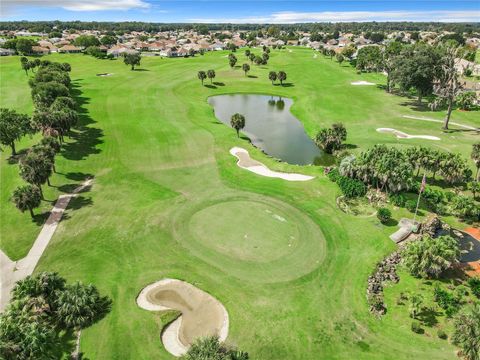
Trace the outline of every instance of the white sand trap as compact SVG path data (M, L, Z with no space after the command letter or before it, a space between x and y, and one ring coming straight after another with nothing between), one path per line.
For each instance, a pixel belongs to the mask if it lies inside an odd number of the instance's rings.
M444 121L442 120L440 120L422 117L411 116L407 115L403 115L404 118L412 119L416 120L427 121L431 122L442 123L443 125ZM450 121L449 120L449 125L453 125L457 126L470 130L480 131L480 128L476 128L468 125L465 125L458 123Z
M377 84L365 81L357 81L355 82L351 82L351 85L360 86L368 86L375 85Z
M178 357L186 353L193 342L200 337L216 335L221 342L225 341L228 335L229 321L229 316L224 306L211 295L184 281L173 279L164 279L149 285L143 289L137 298L137 303L141 308L151 311L177 310L182 313L177 319L164 328L161 336L162 342L166 350L173 355Z
M229 151L232 155L238 158L237 165L240 167L259 175L268 177L279 178L289 181L307 181L313 179L314 177L301 174L291 173L286 173L278 172L271 170L263 164L257 161L250 158L248 151L242 148L238 147L234 147Z
M402 139L413 139L418 138L416 139L436 140L436 141L441 140L441 139L435 136L425 135L410 135L401 131L395 129L389 128L377 128L376 131L382 133L393 133L397 138Z

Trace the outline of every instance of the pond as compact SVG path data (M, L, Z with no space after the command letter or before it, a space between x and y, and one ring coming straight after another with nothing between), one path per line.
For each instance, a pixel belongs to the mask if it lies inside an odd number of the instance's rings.
M313 164L318 165L329 165L333 163L333 157L325 153L317 147L313 140L307 135L300 121L290 113L290 108L293 103L291 99L265 95L238 94L212 96L208 100L209 104L214 107L215 116L222 122L229 126L231 117L234 113L239 113L245 116L246 121L245 128L241 131L249 137L253 145L259 148L269 155L290 164L303 165Z

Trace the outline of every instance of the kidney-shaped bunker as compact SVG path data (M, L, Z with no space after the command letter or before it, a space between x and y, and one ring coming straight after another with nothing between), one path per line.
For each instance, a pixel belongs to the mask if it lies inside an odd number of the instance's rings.
M184 281L173 279L163 279L144 288L137 298L137 303L141 308L152 311L160 311L173 309L181 312L181 316L162 330L162 341L167 351L176 356L180 356L186 352L191 345L197 338L212 335L217 335L221 341L225 341L228 334L228 329L229 323L228 314L224 306L211 295Z

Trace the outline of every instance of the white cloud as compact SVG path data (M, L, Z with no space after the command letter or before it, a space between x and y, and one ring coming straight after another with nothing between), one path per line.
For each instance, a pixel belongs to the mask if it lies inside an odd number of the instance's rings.
M23 8L61 8L73 11L92 11L115 10L127 10L135 8L149 8L150 4L142 0L0 0L1 10L2 16L9 14Z
M379 21L424 21L428 22L432 21L441 22L477 22L480 17L480 11L404 11L401 10L397 11L358 11L336 12L275 12L268 16L260 17L232 18L189 19L193 22L212 23L294 23L317 22L356 22Z

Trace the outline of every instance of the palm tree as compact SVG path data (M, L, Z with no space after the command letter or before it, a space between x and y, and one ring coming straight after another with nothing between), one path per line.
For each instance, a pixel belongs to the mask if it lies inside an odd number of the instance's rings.
M423 303L423 297L419 294L414 294L410 296L410 304L409 309L410 315L414 320L420 311Z
M78 360L80 342L81 330L87 328L107 314L111 308L111 301L107 296L102 297L95 286L91 285L84 285L79 282L67 286L64 291L60 292L56 300L56 305L57 309L56 313L59 324L67 329L74 329L77 335L76 348L73 356Z
M476 360L480 359L480 303L476 302L474 304L467 306L456 316L454 324L455 328L452 338L453 342L461 348L463 357L469 360Z
M48 303L50 308L54 308L54 300L58 291L63 291L65 287L66 281L58 273L52 272L42 272L36 275L30 275L23 279L17 282L12 290L12 300L14 301L29 298L34 298L41 297Z
M253 63L256 57L254 53L250 53L249 58L251 62L252 63Z
M242 66L243 71L245 72L245 76L247 76L248 71L250 71L250 65L246 63L245 62Z
M199 71L197 75L198 77L201 80L202 86L204 81L207 77L207 76L205 72L206 71Z
M477 194L480 193L480 182L476 181L472 181L467 184L468 188L472 193L473 194L473 198L475 199Z
M480 166L480 143L474 143L472 147L471 158L475 164L476 168L476 173L475 178L478 182L479 176L478 178Z
M214 78L215 78L216 75L214 70L208 70L207 72L207 76L211 81L212 84Z
M201 359L206 360L248 360L249 356L248 353L231 348L226 346L220 342L218 336L207 336L209 337L198 338L192 345L189 349L186 354L181 357L182 360L197 360Z
M229 61L229 64L232 69L235 65L237 61L237 60L236 56L232 53L230 53L228 57Z
M237 133L237 137L239 137L239 131L245 127L245 117L242 115L238 113L232 115L230 123L233 129L234 128L235 129Z
M252 52L248 49L245 50L245 55L248 59L249 57L251 53Z
M442 236L434 238L427 236L422 239L408 244L403 251L402 256L402 261L412 275L424 278L428 278L437 277L454 263L458 261L460 254L458 242L450 236Z
M17 208L22 212L29 210L30 214L33 219L34 216L33 209L38 207L40 205L42 197L38 187L30 185L24 185L26 186L21 186L15 189L12 196L12 200Z
M283 80L284 82L287 78L287 76L286 72L282 71L279 71L278 74L278 79L283 87Z
M277 73L273 71L270 71L269 74L269 80L271 80L273 86L274 83L277 79Z

